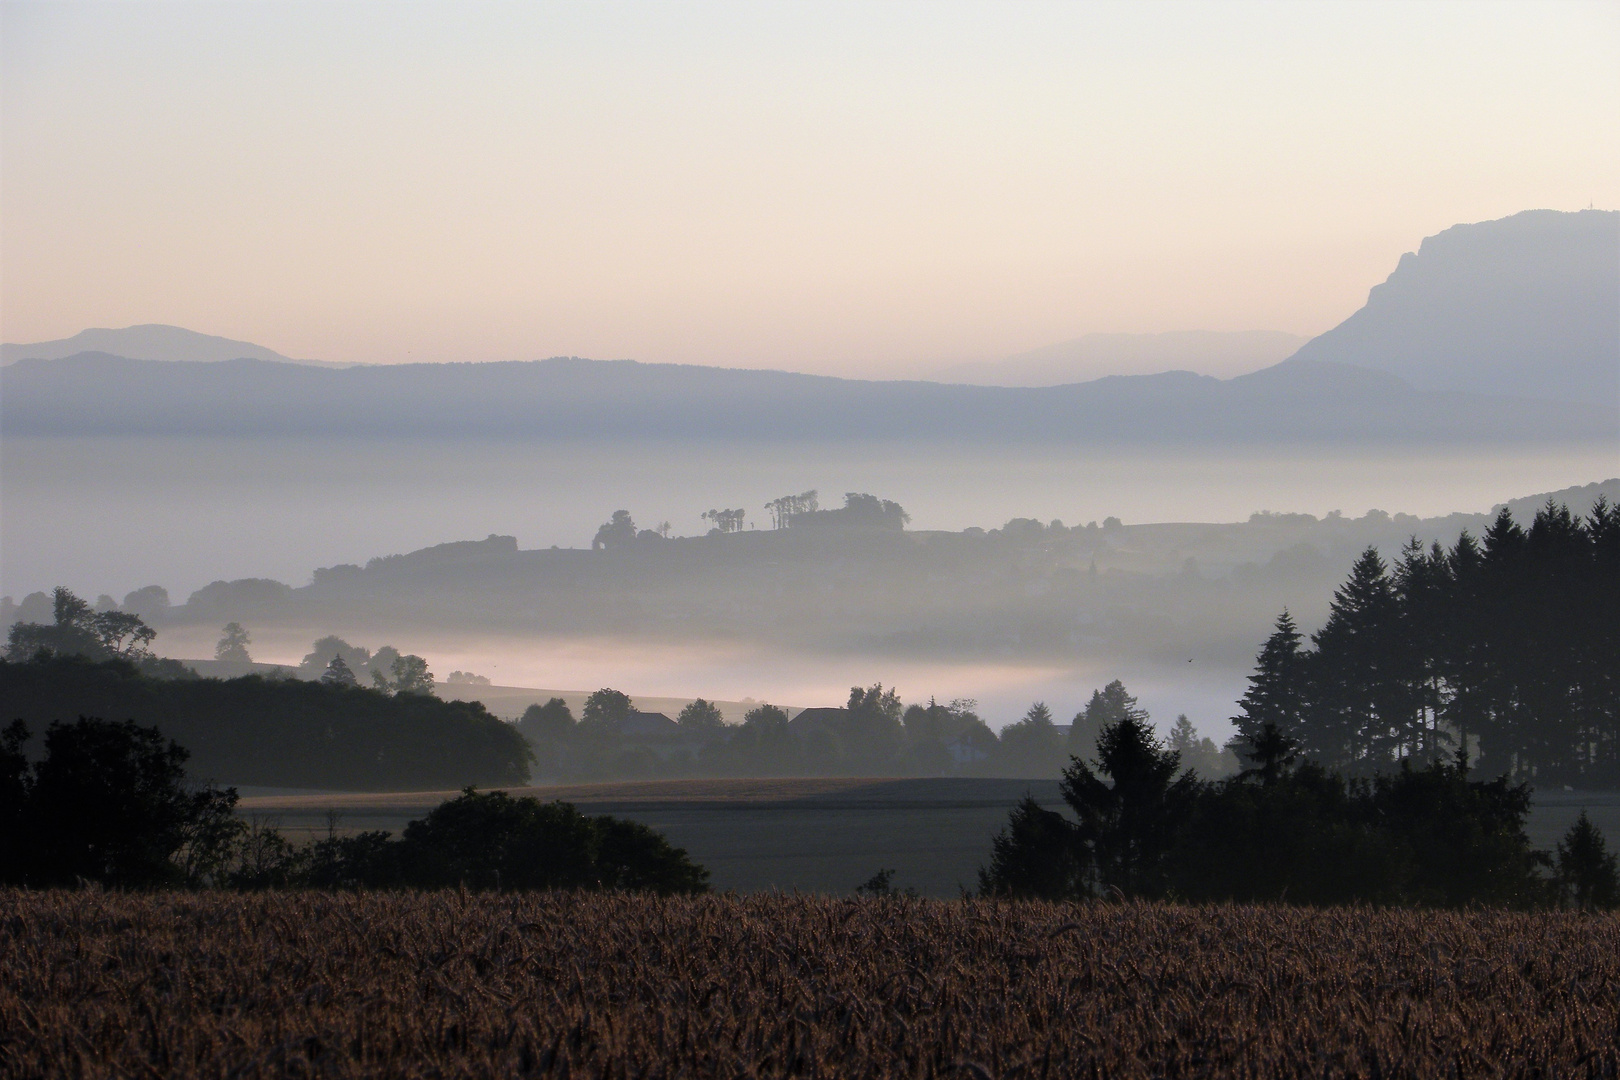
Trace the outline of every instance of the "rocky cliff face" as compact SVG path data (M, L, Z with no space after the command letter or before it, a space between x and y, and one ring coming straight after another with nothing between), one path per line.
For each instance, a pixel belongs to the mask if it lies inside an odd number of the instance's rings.
M1417 252L1404 255L1386 282L1372 288L1366 305L1339 326L1304 345L1292 359L1334 361L1395 373L1419 388L1608 403L1620 402L1620 212L1533 210L1495 221L1455 226L1425 240Z

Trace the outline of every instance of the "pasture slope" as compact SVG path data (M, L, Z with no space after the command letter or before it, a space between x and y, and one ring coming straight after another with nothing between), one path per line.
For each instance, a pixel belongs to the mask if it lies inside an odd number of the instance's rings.
M261 1077L265 1076L846 1077L1613 1077L1620 1073L1620 916L1590 914L1096 905L727 895L664 899L618 894L161 894L83 892L0 892L0 1073L17 1076Z

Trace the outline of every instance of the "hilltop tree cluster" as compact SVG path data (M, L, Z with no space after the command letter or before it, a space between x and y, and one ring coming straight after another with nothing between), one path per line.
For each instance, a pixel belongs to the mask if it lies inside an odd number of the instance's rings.
M40 654L79 655L101 660L122 660L138 665L149 673L171 677L180 677L187 673L176 662L158 659L148 649L157 634L138 614L113 608L109 599L99 610L64 587L57 586L52 595L53 622L47 623L18 621L9 626L5 655L14 659L24 659Z
M1240 749L1254 749L1270 724L1310 759L1350 775L1370 775L1409 761L1419 765L1445 760L1465 749L1481 769L1539 783L1608 788L1620 786L1620 511L1601 500L1583 521L1551 502L1523 529L1504 510L1478 542L1465 532L1450 550L1409 543L1392 568L1372 548L1364 552L1335 596L1328 619L1309 647L1286 611L1260 654L1236 724Z
M774 530L792 527L826 527L863 530L900 531L911 521L910 516L899 503L864 493L846 492L843 507L821 510L817 491L813 489L796 495L786 495L764 504ZM599 526L591 545L593 550L623 550L639 542L669 539L671 524L665 520L655 529L639 529L629 510L620 509L613 512L608 521ZM710 535L726 535L743 531L748 515L745 508L710 508L699 514L700 519L710 523Z
M765 504L765 508L771 515L773 528L780 529L788 527L794 517L802 514L813 513L819 509L818 492L814 489L795 495L784 495Z
M369 684L371 688L387 694L431 694L436 681L425 658L414 654L402 654L392 646L383 645L374 653L362 646L355 646L334 634L316 640L297 668L303 677L316 678L328 685L348 687Z

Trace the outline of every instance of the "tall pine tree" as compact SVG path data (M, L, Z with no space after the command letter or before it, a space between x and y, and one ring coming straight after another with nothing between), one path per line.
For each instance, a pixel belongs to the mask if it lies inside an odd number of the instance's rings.
M1285 609L1277 619L1274 632L1266 641L1257 657L1255 673L1248 678L1249 686L1239 703L1240 714L1232 718L1236 731L1233 748L1240 756L1251 753L1261 740L1268 724L1286 738L1296 739L1306 709L1304 657L1300 647L1302 638L1290 613Z
M1449 566L1446 554L1437 542L1427 551L1414 536L1402 550L1393 575L1393 587L1399 611L1398 631L1403 647L1402 712L1389 718L1400 755L1422 762L1441 760L1446 745L1454 741L1451 733L1441 729L1440 718L1448 695L1440 667L1451 589Z
M1313 707L1299 737L1307 755L1341 771L1369 773L1391 761L1400 738L1392 720L1407 711L1406 663L1396 629L1399 605L1384 562L1375 548L1368 547L1354 564L1349 580L1336 592L1325 627L1312 637L1317 649L1309 664Z

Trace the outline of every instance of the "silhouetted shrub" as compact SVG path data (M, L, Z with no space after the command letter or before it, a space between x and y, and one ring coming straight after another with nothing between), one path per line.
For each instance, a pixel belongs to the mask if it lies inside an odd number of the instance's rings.
M391 840L382 832L324 840L312 846L300 880L319 887L344 888L403 886L424 889L458 887L474 890L613 889L669 894L706 891L708 874L655 831L641 824L605 816L587 817L571 805L470 789L408 825L401 840Z
M29 768L22 752L30 733L21 720L10 725L0 750L4 765L0 771L7 836L0 853L0 881L37 887L91 882L126 887L185 884L187 873L178 857L191 840L231 831L235 791L188 790L184 783L187 752L152 728L82 717L73 724L53 723L45 735L43 757Z

